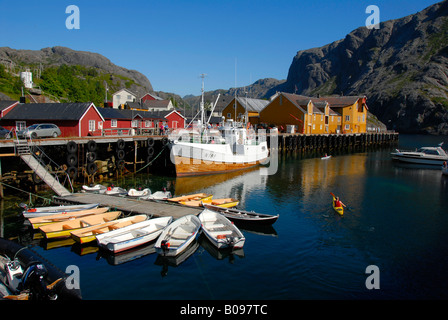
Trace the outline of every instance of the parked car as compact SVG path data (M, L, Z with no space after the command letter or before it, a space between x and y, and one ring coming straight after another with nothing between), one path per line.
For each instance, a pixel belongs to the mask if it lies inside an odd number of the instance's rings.
M1 126L0 127L0 138L4 138L9 139L10 137L9 138L10 131L6 129Z
M22 131L18 131L17 134L19 138L32 138L53 137L55 138L61 135L61 131L58 126L54 124L46 123L42 124L35 124L30 126L24 130Z

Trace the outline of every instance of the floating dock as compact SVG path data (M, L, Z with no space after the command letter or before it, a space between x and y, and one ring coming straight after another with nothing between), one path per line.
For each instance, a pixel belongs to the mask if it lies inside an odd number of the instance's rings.
M126 213L137 214L146 214L155 217L160 217L171 216L176 219L189 214L197 215L204 209L202 208L191 207L159 201L143 200L133 199L126 197L114 196L101 194L85 193L74 193L67 196L53 198L59 203L64 204L77 204L100 203L100 206L105 207L109 207L114 210L122 211Z

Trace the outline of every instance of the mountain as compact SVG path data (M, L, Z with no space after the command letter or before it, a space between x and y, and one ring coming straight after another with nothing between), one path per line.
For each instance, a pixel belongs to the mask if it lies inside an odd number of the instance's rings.
M322 47L299 51L292 61L286 82L276 90L308 95L366 95L369 110L391 129L395 129L402 133L423 133L448 135L448 1L443 1L412 15L402 18L381 23L379 29L369 29L363 26L348 34L345 38Z
M55 70L52 76L59 75L61 70L65 72L69 71L74 72L74 76L89 80L96 81L98 91L104 96L106 81L110 93L122 88L127 88L133 92L140 96L153 91L152 85L146 76L137 71L128 69L115 65L107 58L97 53L81 51L77 51L64 47L58 47L46 48L39 50L17 50L6 47L0 47L0 63L17 75L21 71L28 69L33 72L33 81L39 82L37 75L38 71L44 74L46 70Z

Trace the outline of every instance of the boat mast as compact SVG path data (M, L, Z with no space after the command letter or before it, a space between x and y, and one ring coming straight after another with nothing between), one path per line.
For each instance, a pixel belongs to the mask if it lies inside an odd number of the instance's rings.
M201 100L200 106L201 114L201 122L202 128L205 128L205 124L204 122L205 118L204 113L204 79L206 76L206 74L201 74L200 76L202 79Z

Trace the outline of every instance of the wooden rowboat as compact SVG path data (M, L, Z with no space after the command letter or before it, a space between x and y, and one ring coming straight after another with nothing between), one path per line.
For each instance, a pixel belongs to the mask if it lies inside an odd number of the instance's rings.
M211 210L216 211L223 215L230 220L236 222L236 223L256 225L271 225L276 222L280 215L274 215L259 213L251 211L246 211L233 208L224 208L210 204L204 203L204 207Z
M39 228L39 230L47 239L54 238L61 238L70 237L70 232L75 230L111 221L117 219L121 215L122 211L114 211L110 212L106 212L101 214L91 215L75 219L46 225Z
M344 212L343 206L335 206L335 202L336 198L333 196L332 206L335 211L340 215L342 216Z
M171 202L176 202L178 203L182 201L188 201L207 200L212 199L213 195L209 194L201 193L196 194L187 195L166 199Z
M189 206L199 207L204 205L205 204L210 204L216 206L225 208L229 208L237 206L239 203L239 201L235 199L231 198L224 198L220 199L209 199L203 200L183 201L179 202L179 203L184 205Z
M69 205L53 206L41 207L33 208L29 208L24 205L25 209L22 213L25 218L30 218L34 217L50 215L55 214L60 214L66 212L71 212L90 209L96 208L99 206L99 202L94 204Z
M96 238L98 245L102 248L114 253L117 253L137 247L150 242L158 238L162 232L174 219L170 216L168 217L163 217L151 219L133 224L113 231L97 235Z
M176 256L183 252L193 241L198 234L201 228L201 222L197 216L190 214L177 219L165 228L157 240L155 246L156 252L164 256Z
M245 238L241 231L228 219L223 215L215 211L206 209L199 214L199 219L201 222L203 231L207 238L211 241L213 245L219 249L230 248L242 248L245 242Z
M70 220L81 217L91 215L104 213L108 211L110 207L101 207L103 208L98 208L78 211L58 214L38 217L28 219L34 229L38 229L40 227L48 224Z
M149 219L149 216L145 214L141 214L107 222L92 226L72 231L70 233L73 239L77 242L81 244L87 243L92 241L96 241L96 236L100 234L105 234L113 230L118 230L124 227L130 226L130 225L144 221Z

